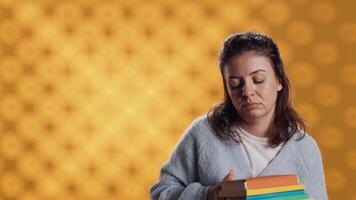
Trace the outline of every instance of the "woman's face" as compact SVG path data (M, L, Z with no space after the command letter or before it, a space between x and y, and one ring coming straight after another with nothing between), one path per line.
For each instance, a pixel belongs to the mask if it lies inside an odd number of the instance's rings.
M277 78L273 69L271 60L265 56L251 51L247 51L232 58L226 65L224 71L224 76L228 92L233 104L239 115L247 123L251 123L257 120L272 120L274 113L277 94L282 88L282 86Z

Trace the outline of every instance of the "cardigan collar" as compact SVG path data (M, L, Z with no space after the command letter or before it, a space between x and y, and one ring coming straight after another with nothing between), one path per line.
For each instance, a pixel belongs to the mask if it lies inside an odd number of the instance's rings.
M257 176L262 176L269 175L270 172L281 166L280 165L281 161L285 161L289 159L292 155L290 154L294 151L293 147L292 147L298 134L297 135L298 131L297 133L293 135L291 139L286 142L281 148L275 156L267 165ZM239 165L240 169L243 173L248 175L248 177L252 177L252 172L247 159L245 156L242 156L242 159L240 160ZM238 143L238 150L239 155L244 155L243 152L241 143Z

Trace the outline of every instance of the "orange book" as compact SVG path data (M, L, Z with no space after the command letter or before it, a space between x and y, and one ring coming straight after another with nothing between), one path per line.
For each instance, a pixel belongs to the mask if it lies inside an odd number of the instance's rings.
M257 189L249 189L245 191L235 191L223 190L219 191L218 196L221 197L225 198L228 197L249 197L257 195L263 195L277 193L284 192L288 192L304 190L304 185L300 184L298 185L293 185L276 187L272 187Z
M244 191L254 189L258 189L270 187L277 187L282 186L297 185L299 184L299 180L297 175L273 175L271 176L264 176L251 178L235 180L222 182L221 184L221 188L222 190L231 191Z

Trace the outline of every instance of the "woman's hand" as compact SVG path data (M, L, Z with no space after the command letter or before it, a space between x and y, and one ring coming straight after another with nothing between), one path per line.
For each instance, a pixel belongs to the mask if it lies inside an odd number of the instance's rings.
M233 180L233 178L235 174L234 170L232 169L230 169L228 174L223 178L223 180L211 188L209 189L208 194L207 200L219 200L218 195L218 191L221 190L221 182L224 181L228 181Z

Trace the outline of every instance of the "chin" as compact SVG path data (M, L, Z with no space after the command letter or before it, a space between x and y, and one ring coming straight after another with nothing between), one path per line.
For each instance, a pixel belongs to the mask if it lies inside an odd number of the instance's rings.
M245 113L244 114L244 115L246 119L256 119L264 116L265 114L265 112L263 112L260 110L252 110L252 111Z

